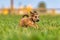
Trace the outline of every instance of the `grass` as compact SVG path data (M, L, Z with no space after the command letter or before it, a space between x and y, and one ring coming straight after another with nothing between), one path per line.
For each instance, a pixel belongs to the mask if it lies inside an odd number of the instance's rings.
M19 15L0 15L0 40L60 40L60 15L53 16L49 15L41 15L40 18L40 22L36 23L39 25L39 29L29 28L18 28L19 20L20 22L21 16Z

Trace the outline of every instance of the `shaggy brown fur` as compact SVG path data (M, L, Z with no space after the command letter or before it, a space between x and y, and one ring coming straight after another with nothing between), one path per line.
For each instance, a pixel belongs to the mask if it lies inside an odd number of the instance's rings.
M27 27L31 27L38 28L38 25L35 23L39 21L39 18L37 17L39 17L36 12L29 12L32 14L28 17L22 18L20 21L19 25L22 27L25 27L23 26Z

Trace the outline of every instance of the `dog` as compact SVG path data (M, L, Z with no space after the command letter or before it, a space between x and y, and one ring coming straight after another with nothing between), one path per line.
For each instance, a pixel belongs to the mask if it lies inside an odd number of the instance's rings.
M24 17L20 20L19 25L22 27L31 27L38 28L38 24L37 26L36 22L39 22L39 14L35 11L31 12L30 11L30 16ZM25 15L24 14L24 16L25 16Z

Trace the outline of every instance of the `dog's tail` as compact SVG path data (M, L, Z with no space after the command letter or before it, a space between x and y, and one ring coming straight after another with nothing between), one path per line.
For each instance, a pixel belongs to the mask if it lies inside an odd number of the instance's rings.
M28 16L30 15L26 14L21 17L25 18L23 17L30 17Z

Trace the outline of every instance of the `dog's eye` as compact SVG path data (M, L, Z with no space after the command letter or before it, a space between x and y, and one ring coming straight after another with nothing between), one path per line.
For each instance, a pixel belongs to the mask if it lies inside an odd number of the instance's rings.
M34 17L37 18L37 16Z

